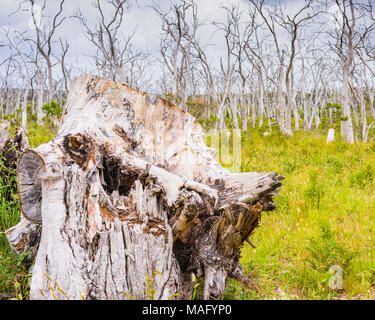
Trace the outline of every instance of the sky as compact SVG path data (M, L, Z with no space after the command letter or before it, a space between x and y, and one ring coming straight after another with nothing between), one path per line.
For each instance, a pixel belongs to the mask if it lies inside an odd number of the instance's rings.
M122 28L121 29L124 34L131 34L135 29L135 34L132 42L134 47L156 52L159 48L161 27L161 23L160 19L157 15L149 6L152 2L149 0L129 0L130 8L126 11ZM223 35L219 32L213 32L217 29L212 25L212 21L225 21L225 12L222 8L223 5L237 4L242 12L246 14L248 6L248 0L197 0L198 10L198 15L201 21L206 21L205 25L201 28L198 37L203 44L208 44L207 49L207 56L214 64L219 62L220 57L225 57L226 53L225 41ZM73 65L82 72L93 72L93 66L88 57L94 55L95 50L87 39L82 27L77 19L71 18L63 22L55 38L67 38L70 45L67 60L72 65ZM17 9L21 1L15 0L0 0L1 9L0 12L0 30L4 31L10 28L21 31L26 30L32 32L33 26L28 5L21 6L20 12L14 13ZM73 15L79 8L92 26L97 18L97 13L94 8L90 5L91 0L65 0L63 15L69 17ZM291 14L299 9L304 2L300 0L288 0L286 1L280 1L287 7L287 12ZM47 16L57 12L56 1L47 1L47 6L43 14ZM153 0L163 8L168 9L174 0ZM8 55L4 48L0 48L0 62ZM42 2L37 0L37 4ZM268 2L272 4L272 0ZM38 17L38 10L36 14Z
M130 7L125 14L122 30L123 34L129 34L135 29L136 31L133 39L133 43L135 47L147 49L157 49L159 45L159 39L161 28L161 23L160 19L154 11L147 6L152 2L148 0L130 0ZM77 20L70 19L63 24L59 30L59 36L68 38L70 45L69 57L72 59L78 58L84 66L84 55L92 53L92 47L87 40L82 28ZM31 30L32 24L29 11L27 11L27 6L23 6L24 9L20 12L10 16L8 15L17 10L19 1L15 0L0 0L1 7L0 14L0 28L8 28L10 26L19 30ZM224 21L225 14L221 7L224 4L234 3L246 10L246 0L198 0L198 14L201 20L218 21ZM87 17L89 23L94 24L97 14L94 8L90 5L91 0L66 0L64 7L64 14L69 17L76 12L77 8L81 9L82 13ZM223 39L217 34L213 34L214 28L208 22L199 36L203 43L210 43L216 46L216 54L223 49ZM57 10L53 5L56 1L47 1L46 15L51 14ZM167 9L172 1L168 0L156 1L163 9ZM37 0L37 4L41 2Z

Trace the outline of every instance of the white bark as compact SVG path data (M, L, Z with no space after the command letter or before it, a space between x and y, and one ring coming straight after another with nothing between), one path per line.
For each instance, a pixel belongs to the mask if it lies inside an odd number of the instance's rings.
M44 104L44 92L43 79L43 75L41 71L39 69L37 76L37 81L36 79L37 85L37 100L36 109L37 117L37 121L39 124L42 120L43 114L42 108Z
M159 272L154 281L154 299L167 299L176 293L189 300L192 286L191 273L205 276L205 298L219 298L224 291L227 275L247 284L247 280L238 261L241 246L257 225L261 210L272 210L275 206L272 200L281 184L282 177L274 173L231 174L216 161L212 151L203 143L202 130L193 117L160 98L99 77L84 75L72 82L58 134L51 142L24 152L19 160L18 171L19 191L22 213L29 221L42 224L42 233L31 282L30 299L126 299L130 297L145 299L146 272L150 279L154 272Z

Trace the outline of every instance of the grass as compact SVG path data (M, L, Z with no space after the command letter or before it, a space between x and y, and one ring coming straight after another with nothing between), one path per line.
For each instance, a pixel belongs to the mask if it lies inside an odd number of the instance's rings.
M11 249L4 233L8 229L17 224L20 220L19 202L16 188L13 183L16 179L15 175L10 174L7 178L7 184L0 176L0 299L28 299L30 275L28 271L29 265L24 261L26 254L16 256ZM53 139L55 131L48 126L40 125L33 122L28 122L28 137L31 148L34 148ZM14 134L14 128L12 128L10 134ZM0 157L0 169L1 171L2 161ZM7 200L11 197L11 201Z
M14 182L15 176L11 173L4 179L0 176L0 299L18 298L19 299L27 298L30 276L27 270L27 265L23 263L25 256L24 254L16 256L11 249L4 233L8 229L18 223L20 219L19 202L17 195L17 191ZM2 164L2 160L0 157L0 171ZM6 184L4 180L8 182Z
M310 132L296 132L291 138L284 138L276 129L268 136L263 135L264 129L250 129L241 139L242 168L235 168L234 171L276 171L286 177L276 201L278 207L275 211L262 213L260 226L250 240L258 247L255 249L246 243L243 248L241 262L255 286L246 289L236 281L230 279L223 299L375 299L375 254L373 248L375 241L375 142L363 143L349 145L337 139L333 143L326 144L326 133ZM16 297L16 292L21 291L21 297L27 297L28 272L22 263L22 257L17 258L11 251L3 233L0 236L0 292ZM19 205L16 196L11 202L3 201L4 192L11 192L0 182L0 232L4 231L18 222L19 216ZM55 133L45 126L29 123L29 143L33 148L52 139ZM333 266L338 266L342 272L342 287L331 288L330 285L337 275ZM199 298L202 285L198 286L196 294Z
M276 171L286 177L276 201L278 207L275 211L262 213L262 222L251 240L258 248L254 249L246 243L243 248L241 261L250 277L257 283L256 287L249 289L243 288L238 282L230 281L224 299L375 299L375 256L373 248L375 241L375 188L375 142L350 145L339 140L326 144L326 136L305 132L296 132L292 138L285 138L275 131L265 137L260 130L252 130L242 138L243 171ZM343 281L343 289L331 289L329 285L336 275L329 270L336 264L342 269Z

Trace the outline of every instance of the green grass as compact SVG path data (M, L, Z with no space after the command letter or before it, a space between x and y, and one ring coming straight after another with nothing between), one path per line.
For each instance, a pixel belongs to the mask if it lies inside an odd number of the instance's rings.
M252 130L242 138L243 171L276 171L286 177L276 201L278 208L271 212L263 212L260 227L252 237L252 242L257 246L256 250L246 243L243 248L241 262L256 285L248 290L235 281L230 281L224 299L375 299L375 254L373 248L375 241L375 152L375 142L350 145L339 140L326 144L326 135L303 132L296 133L290 138L285 138L276 131L265 137L260 130ZM334 264L343 268L343 290L330 290L329 281L334 275L328 271Z
M28 125L28 137L29 143L31 148L35 148L40 145L48 142L52 140L57 133L56 129L46 125L39 125L33 122L29 122Z
M28 297L30 275L28 271L29 264L24 263L25 255L16 256L11 249L4 233L8 229L17 224L20 220L19 202L16 188L14 187L15 175L10 174L7 179L7 184L0 176L0 299L7 299L11 298L24 299ZM34 148L53 139L55 131L48 126L40 125L29 121L28 126L28 137L31 148ZM14 132L14 127L11 130L11 137ZM0 157L0 169L1 171L2 161Z
M28 293L28 286L30 277L27 271L27 265L23 263L25 255L16 256L11 249L4 233L8 229L18 223L20 219L19 202L16 189L14 184L15 176L11 173L6 177L7 184L0 175L0 299L19 298L19 299L27 297ZM0 157L0 171L2 166L2 161Z
M245 288L236 281L230 279L223 299L375 299L375 254L373 248L375 241L375 142L361 143L350 145L337 139L328 145L325 141L326 133L320 135L315 132L298 132L288 139L275 130L268 136L263 135L264 130L250 129L241 139L242 170L236 167L235 171L276 171L286 177L276 201L278 208L271 212L263 212L260 226L250 240L257 246L256 250L246 243L243 248L241 262L254 285L250 288ZM21 261L22 257L18 258L12 253L4 234L0 233L0 292L15 295L17 283L23 288L23 297L27 296L28 273ZM19 205L16 197L10 202L4 200L4 194L11 191L0 182L0 232L4 231L18 222L19 216ZM49 127L28 123L29 143L33 148L52 139L55 133ZM329 270L335 264L343 269L343 290L331 290L329 284L333 275ZM197 289L197 297L201 295L202 283Z

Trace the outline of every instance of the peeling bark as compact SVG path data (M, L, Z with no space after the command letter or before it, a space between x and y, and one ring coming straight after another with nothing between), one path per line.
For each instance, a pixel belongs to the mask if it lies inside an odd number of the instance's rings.
M82 299L144 299L149 296L145 286L148 278L155 274L153 298L168 299L177 293L181 299L190 299L192 286L191 273L205 277L204 299L219 299L225 289L227 277L232 277L247 285L249 282L239 262L241 247L258 225L262 211L276 208L272 199L280 188L283 177L275 173L254 173L232 174L215 160L213 151L204 144L202 128L191 115L159 97L132 89L125 85L94 76L85 75L75 79L71 85L58 134L52 141L33 150L26 150L20 157L18 168L19 193L23 215L30 221L42 224L42 233L31 282L30 299Z

